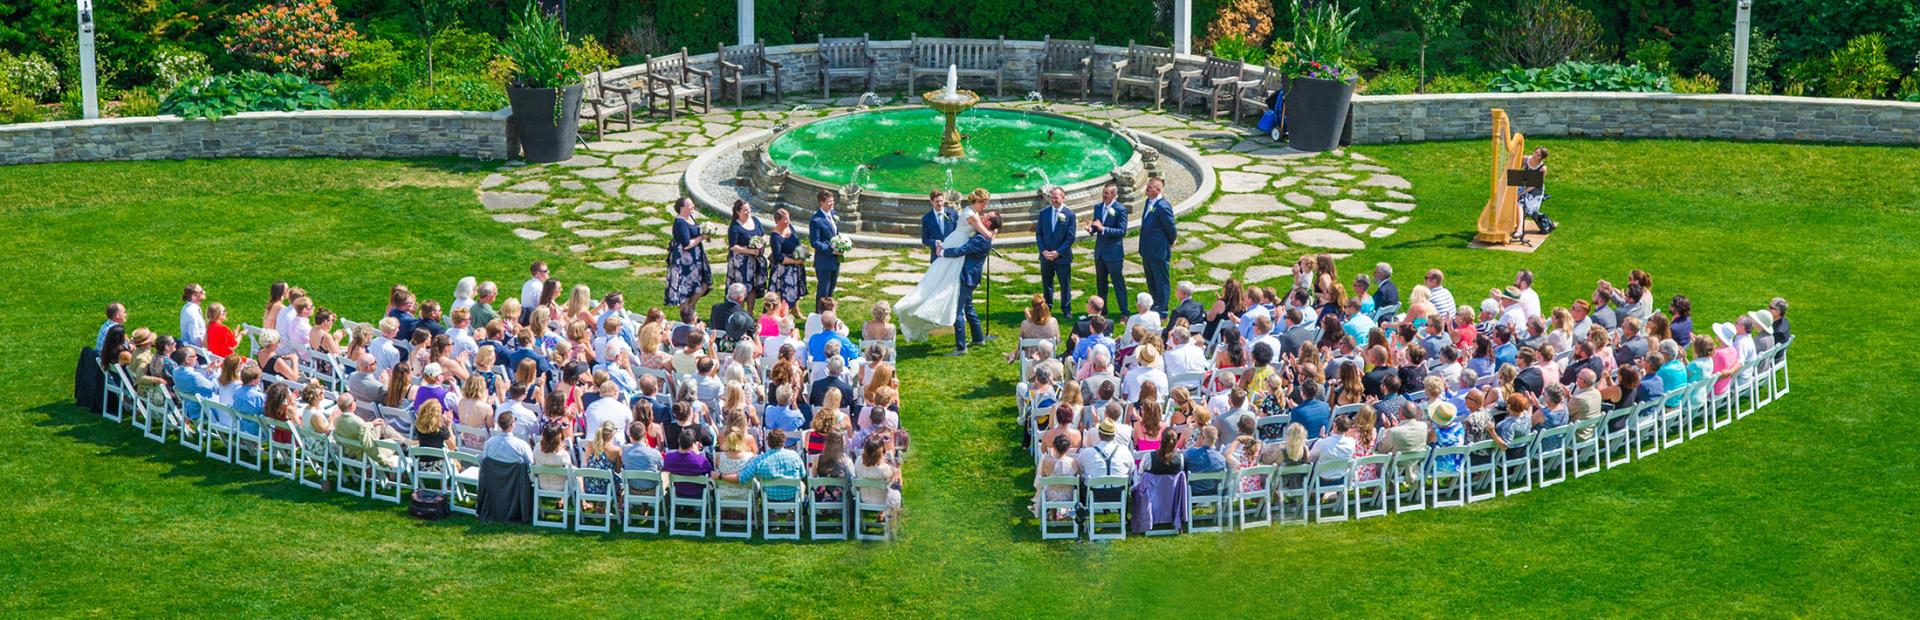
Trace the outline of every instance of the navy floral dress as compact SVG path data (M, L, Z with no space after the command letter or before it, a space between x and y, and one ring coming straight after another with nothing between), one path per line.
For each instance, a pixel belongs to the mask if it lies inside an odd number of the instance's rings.
M670 306L676 306L687 300L703 294L710 288L712 273L704 247L698 244L687 250L689 242L700 235L699 226L688 219L676 218L672 230L673 234L668 256L668 267L665 303Z
M769 259L772 265L769 288L775 292L790 306L797 303L800 299L808 295L808 288L805 264L789 265L780 263L793 255L804 241L790 228L784 236L777 233L769 233Z
M730 249L735 246L745 247L750 246L752 239L767 234L766 228L750 216L749 221L753 222L753 227L749 228L736 221L730 223L728 233L728 266L727 275L729 286L736 283L745 285L750 291L749 300L757 299L767 287L767 265L765 252L760 256L733 254Z

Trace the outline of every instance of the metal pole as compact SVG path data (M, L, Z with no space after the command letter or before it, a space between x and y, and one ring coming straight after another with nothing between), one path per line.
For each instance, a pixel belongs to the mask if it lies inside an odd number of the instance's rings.
M1192 10L1192 0L1175 0L1174 7L1174 51L1178 54L1191 54Z
M1734 36L1734 51L1732 85L1731 93L1738 95L1746 94L1748 81L1748 68L1749 38L1751 27L1750 13L1753 0L1738 0Z
M738 18L737 31L738 44L743 46L753 44L755 40L755 0L737 0L737 14Z
M97 98L97 80L95 62L95 39L92 0L77 0L78 16L78 50L81 78L83 110L83 119L95 119L99 117Z

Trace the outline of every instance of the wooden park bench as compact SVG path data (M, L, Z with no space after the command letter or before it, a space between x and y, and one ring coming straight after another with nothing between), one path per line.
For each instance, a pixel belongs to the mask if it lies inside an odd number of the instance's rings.
M1226 105L1231 103L1238 83L1241 79L1242 66L1241 62L1207 56L1203 68L1179 72L1179 85L1176 95L1178 99L1178 111L1184 113L1189 100L1199 99L1207 102L1211 119L1217 119Z
M1249 74L1237 84L1232 119L1237 122L1250 112L1257 118L1270 108L1269 102L1273 95L1284 88L1284 76L1280 69L1249 65Z
M1114 62L1110 70L1112 75L1112 103L1117 105L1123 91L1134 89L1151 91L1155 109L1160 109L1170 74L1175 65L1174 52L1169 48L1134 44L1130 40L1126 57Z
M690 109L697 104L701 113L710 112L712 72L695 68L689 64L686 48L682 48L679 52L658 58L648 55L646 62L646 100L649 115L659 109L666 111L670 120L676 118L680 102L685 101Z
M781 63L767 57L764 40L750 45L727 46L723 43L719 45L716 56L719 87L723 95L731 91L737 108L742 105L743 91L748 87L754 88L757 95L764 96L767 88L771 87L774 98L777 102L782 97Z
M875 81L876 69L876 57L871 53L868 35L864 34L860 37L828 38L821 34L818 39L817 52L819 59L818 75L820 82L822 97L830 97L829 87L832 80L840 78L857 78L863 80L863 90L870 91Z
M942 84L951 65L958 76L991 79L995 85L995 97L1003 96L1003 85L1006 68L1004 36L994 39L925 38L911 35L909 62L909 89L915 87L922 76L935 76Z
M1037 76L1037 90L1044 93L1049 84L1060 83L1075 88L1083 100L1090 96L1092 80L1092 65L1096 44L1094 40L1054 39L1048 36L1044 40L1043 55Z

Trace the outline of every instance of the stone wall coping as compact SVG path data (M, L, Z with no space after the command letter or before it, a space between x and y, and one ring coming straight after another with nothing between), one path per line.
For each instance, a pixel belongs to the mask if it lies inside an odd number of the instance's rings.
M491 112L426 110L319 110L288 112L244 112L215 119L187 119L172 115L56 121L0 125L0 133L21 133L33 131L119 127L196 122L216 123L255 120L329 120L333 119L360 120L391 118L396 119L431 119L505 121L511 113L509 108Z
M1502 100L1582 100L1719 102L1740 103L1776 103L1796 105L1836 105L1869 108L1920 110L1920 103L1895 101L1816 97L1798 97L1774 95L1751 95L1609 92L1538 92L1516 93L1481 92L1477 93L1377 95L1355 95L1354 103L1400 103Z

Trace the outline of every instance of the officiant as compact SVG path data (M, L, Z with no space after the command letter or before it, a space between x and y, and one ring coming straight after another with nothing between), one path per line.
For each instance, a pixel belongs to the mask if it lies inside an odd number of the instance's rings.
M939 258L938 244L954 230L958 222L958 213L947 205L944 192L936 190L929 193L931 209L921 218L922 244L928 248L930 253L930 262Z

